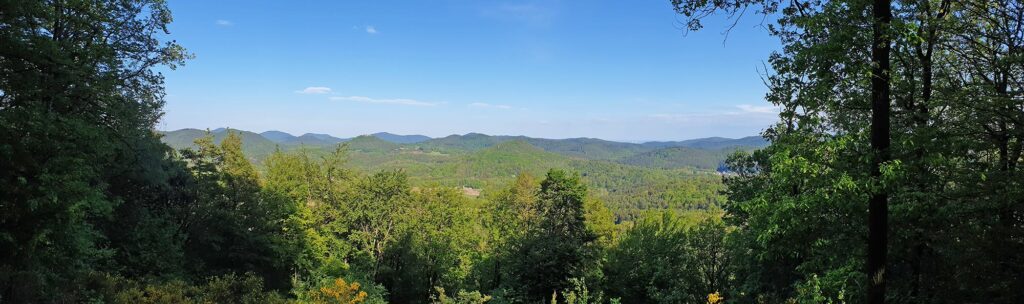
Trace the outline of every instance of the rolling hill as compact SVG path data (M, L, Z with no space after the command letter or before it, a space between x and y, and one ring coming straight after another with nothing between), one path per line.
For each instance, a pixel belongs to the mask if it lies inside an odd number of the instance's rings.
M541 163L556 156L569 159L600 160L641 167L667 169L692 168L703 170L715 170L730 153L738 149L751 150L768 145L763 138L755 136L734 139L715 137L678 141L632 143L618 142L592 138L547 139L522 136L495 136L477 133L472 133L435 138L419 135L400 135L384 132L344 139L325 134L308 133L298 136L278 131L268 131L258 134L245 131L239 131L243 138L243 149L258 161L276 149L289 150L299 147L312 151L327 150L341 143L347 144L354 160L375 163L364 167L381 167L398 161L409 167L412 163L429 164L472 156L484 152L493 154L497 151L512 150L544 157L531 159ZM184 129L165 133L164 142L178 149L192 146L194 140L204 135L205 131L194 129ZM211 131L218 141L226 134L227 129L222 128Z
M763 137L757 136L750 136L737 139L733 139L720 137L712 137L695 139L680 141L654 142L648 142L641 144L647 147L661 148L678 147L684 147L702 149L711 149L742 148L746 147L757 148L766 147L768 143Z
M359 136L348 140L311 134L296 136L271 130L262 134L238 130L243 137L243 149L257 164L276 149L284 151L303 151L314 156L327 153L339 144L347 146L348 165L365 171L398 170L405 171L414 185L435 185L479 189L485 195L506 185L519 173L523 172L538 176L553 168L569 169L581 173L594 196L608 203L620 219L631 219L650 208L667 208L702 209L720 202L721 177L714 171L728 154L737 149L751 150L764 146L765 142L757 137L736 139L710 138L673 142L624 143L590 138L546 139L521 136L496 136L474 133L430 139L414 135L406 136L383 133ZM164 132L163 140L176 149L192 147L195 139L205 135L206 131L193 129ZM211 131L218 143L227 133L226 128Z
M293 135L285 132L272 130L270 131L266 131L259 134L271 141L278 143L283 143L292 140L297 137Z
M277 149L278 144L257 133L246 131L223 128L219 128L208 132L214 136L214 141L219 144L227 135L229 131L236 132L241 136L243 152L255 163L259 163ZM195 148L195 140L206 135L208 131L196 129L183 129L179 130L166 132L161 132L163 142L176 149Z
M669 147L650 151L644 152L629 156L619 160L620 163L637 166L653 168L662 168L666 169L690 167L700 169L713 170L719 167L719 166L733 150L713 150L684 147Z
M431 139L432 138L422 135L402 135L394 134L386 132L378 132L370 135L382 140L394 143L401 144L406 144L423 142Z

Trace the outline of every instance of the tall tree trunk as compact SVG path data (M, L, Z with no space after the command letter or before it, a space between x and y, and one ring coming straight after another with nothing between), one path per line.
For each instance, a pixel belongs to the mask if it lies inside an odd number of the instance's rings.
M871 145L874 155L871 172L876 182L881 178L880 165L889 159L890 133L890 60L891 40L889 27L892 17L890 0L875 0L873 7L873 41L871 49L872 78L871 83L872 113L870 134ZM885 303L888 217L888 190L883 188L872 193L869 204L869 224L867 271L869 277L868 302L874 304Z

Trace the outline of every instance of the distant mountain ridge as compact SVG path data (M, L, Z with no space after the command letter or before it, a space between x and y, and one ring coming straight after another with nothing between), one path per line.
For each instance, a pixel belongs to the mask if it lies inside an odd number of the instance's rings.
M421 135L401 135L385 132L379 132L370 135L382 140L394 143L402 144L417 143L427 141L433 139L427 136Z
M229 131L236 132L241 136L243 152L253 161L256 162L271 154L276 148L277 144L263 135L257 133L241 130L237 130L225 128L218 128L208 132L214 136L214 142L219 144L227 135ZM206 135L208 131L188 128L179 130L167 132L160 132L164 136L160 139L168 145L176 149L195 148L195 140Z
M388 142L399 144L427 143L427 145L442 147L456 147L466 149L477 149L489 147L507 141L522 140L546 150L559 150L584 152L581 146L613 146L621 148L630 147L654 148L685 147L704 149L720 149L734 147L767 147L768 141L759 136L750 136L739 138L710 137L676 141L650 141L637 143L614 141L588 137L557 139L539 138L523 136L499 135L490 135L472 132L461 135L457 134L436 138L423 135L403 135L386 132L379 132L366 135L375 137ZM339 138L328 134L308 133L298 136L282 131L270 130L257 134L272 142L279 143L298 143L309 142L335 144L348 141L353 138ZM192 128L187 128L173 131L161 131L160 133L173 136L177 133L183 133L194 134L205 131ZM209 131L214 134L226 132L229 128L222 127ZM233 129L229 129L235 131L253 133L248 131Z
M767 146L768 142L759 136L752 136L735 139L714 137L677 141L656 141L640 143L629 143L590 138L547 139L523 136L491 135L472 133L435 138L419 135L401 135L384 132L350 138L340 138L325 134L308 133L298 136L279 131L269 131L257 133L232 129L243 136L243 150L257 161L278 149L286 150L299 148L312 149L324 149L345 142L353 152L386 155L391 153L400 157L416 154L433 153L439 155L467 155L490 149L507 149L513 147L525 151L524 146L532 147L539 151L578 159L608 161L634 166L668 169L688 167L709 170L718 168L729 154L737 150L753 150ZM176 149L193 147L194 140L205 135L206 131L194 129L183 129L164 133L163 141ZM220 128L210 131L218 142L226 136L227 128Z
M642 145L653 147L665 148L670 147L685 147L703 149L721 149L735 147L763 147L768 145L768 141L760 136L749 136L736 139L717 137L702 138L679 141L655 141L642 143Z
M296 136L290 134L285 132L277 131L266 131L259 134L272 141L276 143L281 143L286 142L292 140L296 138Z

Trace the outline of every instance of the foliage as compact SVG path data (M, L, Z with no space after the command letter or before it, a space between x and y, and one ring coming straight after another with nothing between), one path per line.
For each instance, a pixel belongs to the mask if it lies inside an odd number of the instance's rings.
M99 289L100 295L93 300L112 303L167 303L253 303L287 303L278 293L264 291L262 280L253 274L239 275L230 274L218 277L211 277L202 284L191 284L178 280L153 283L141 282L119 277L105 276L98 283L103 286Z
M188 236L185 245L188 260L193 272L203 276L228 274L239 271L256 273L265 279L269 285L275 288L286 288L290 282L291 256L295 252L284 233L287 221L295 211L295 206L288 201L262 191L260 178L252 164L245 158L241 150L241 139L231 132L219 147L214 145L212 135L196 141L200 151L184 150L182 154L193 170L193 174L198 186L199 195L186 226Z
M560 170L550 170L542 182L538 196L538 220L536 226L528 231L509 264L511 280L505 284L520 294L524 301L538 301L549 291L559 291L568 287L571 278L582 277L590 272L588 268L596 257L595 242L598 236L586 226L584 212L584 202L587 188L581 183L579 174L573 174Z
M360 136L344 143L348 146L348 165L368 171L403 169L414 186L441 185L455 187L465 186L495 192L521 172L540 177L550 168L567 168L581 172L594 195L607 203L620 221L630 221L647 209L672 209L676 210L705 209L722 201L718 193L722 180L713 170L719 169L729 153L737 149L748 150L764 145L762 138L725 139L712 138L675 142L657 142L638 144L610 142L594 139L572 139L554 140L512 136L491 136L480 134L450 136L416 143L400 144L385 141L375 136ZM248 136L260 136L255 133L242 131L243 149L253 162L262 165L276 148L263 138L250 140ZM329 155L337 145L329 142L299 145L288 142L279 142L276 149L286 152L301 151L315 157ZM163 140L173 147L182 148L194 146L187 138L199 138L204 132L192 128L167 132ZM212 130L217 142L226 136L227 129Z
M454 298L451 298L446 295L444 288L438 287L435 288L436 294L431 296L431 304L483 304L491 300L491 296L483 295L478 291L468 292L460 290Z
M623 303L699 303L707 295L727 288L729 274L726 270L728 263L725 246L725 227L715 217L692 222L671 212L652 213L635 223L607 253L606 273L608 277L606 284L609 296L620 297Z
M338 278L334 281L333 285L322 287L311 295L310 303L325 304L329 303L346 304L352 304L363 303L369 295L365 291L360 290L361 285L357 282L348 283L342 278Z
M163 167L175 166L150 131L160 117L163 103L163 77L151 68L162 66L173 68L188 56L180 45L162 38L171 19L167 6L161 1L5 1L0 4L0 101L0 186L0 296L10 302L75 301L76 280L122 253L122 243L108 244L103 225L121 208L135 209L127 212L146 217L143 204L156 204L174 193L168 189L171 174L164 175ZM166 225L159 210L150 218L138 220L151 227ZM155 233L150 238L164 238L176 243L174 235ZM143 193L139 189L153 189L151 197Z
M725 297L742 302L864 302L868 278L865 271L868 196L873 193L889 193L888 263L884 268L889 285L886 297L892 302L948 303L980 302L1011 303L1021 297L1020 259L1008 254L1024 247L1022 237L1019 166L1022 152L1020 75L1024 70L1020 47L1024 14L1018 1L892 1L893 17L892 25L881 29L892 42L890 125L893 145L885 152L891 160L881 165L880 175L872 174L872 161L877 158L869 144L871 87L872 3L867 1L673 1L677 11L686 16L692 30L701 27L699 19L717 12L736 14L751 9L770 17L769 31L780 39L783 48L771 56L768 100L782 109L779 124L763 133L772 144L763 150L733 158L728 165L738 174L728 179L727 221L738 228L732 243L740 285Z
M259 134L226 130L153 133L164 100L159 65L173 68L189 57L180 46L161 37L172 17L163 1L8 1L0 3L0 151L0 299L6 303L108 302L119 303L522 303L829 303L864 302L865 203L871 193L891 193L890 301L915 303L1013 303L1024 296L1020 252L1024 247L1024 176L1019 169L1024 153L1024 60L1024 6L1014 1L896 1L894 23L886 30L893 42L891 158L873 175L868 100L871 6L865 1L672 1L691 29L701 28L700 18L719 11L738 14L751 7L772 18L768 30L781 39L783 48L771 57L768 100L781 108L780 122L763 134L771 144L761 150L733 149L736 142L759 147L760 139L625 144L585 138L561 140L471 134L399 144L370 135L344 141L315 133L273 142ZM734 150L721 173L706 170ZM160 141L180 145L177 152Z

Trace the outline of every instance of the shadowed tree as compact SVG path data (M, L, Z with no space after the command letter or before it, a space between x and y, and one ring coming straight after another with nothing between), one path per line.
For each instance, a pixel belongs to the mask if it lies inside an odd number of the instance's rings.
M128 184L112 180L133 176L138 178L131 182L159 184L159 163L149 161L164 159L168 150L151 148L157 141L151 130L160 117L163 104L163 77L152 69L161 66L175 67L188 57L180 46L161 37L171 19L167 6L161 1L15 1L0 2L0 131L0 214L0 296L7 302L30 302L61 299L76 302L76 284L70 284L114 254L97 226L121 204L136 204L117 197L134 197L133 188L119 189L115 187Z

